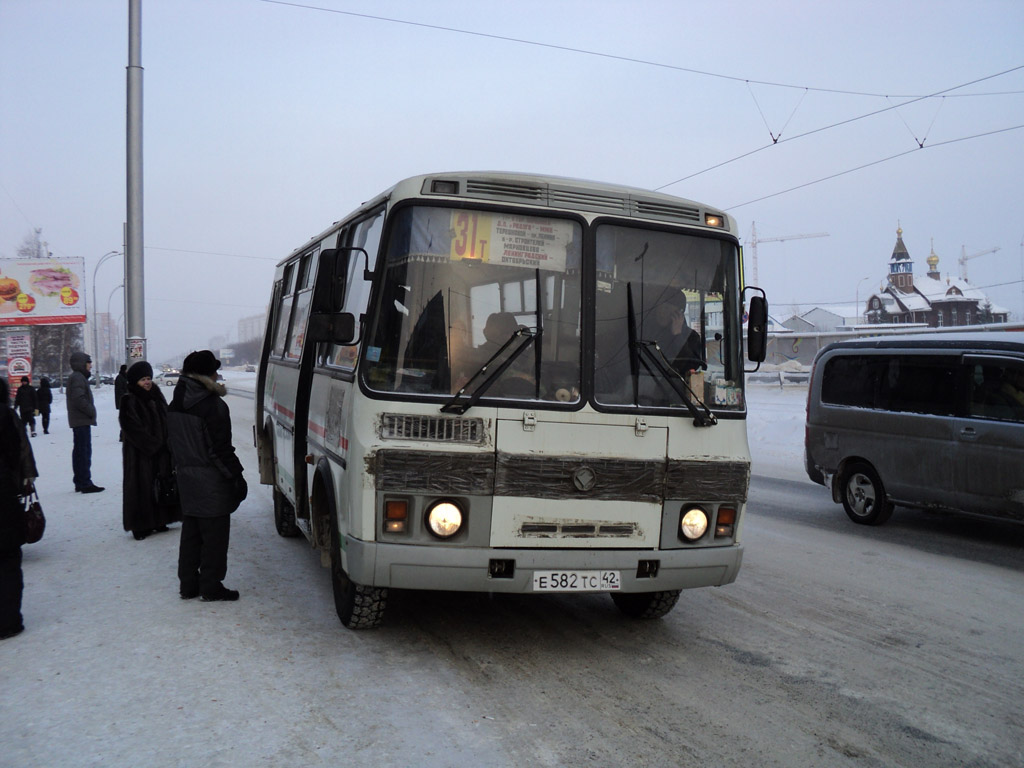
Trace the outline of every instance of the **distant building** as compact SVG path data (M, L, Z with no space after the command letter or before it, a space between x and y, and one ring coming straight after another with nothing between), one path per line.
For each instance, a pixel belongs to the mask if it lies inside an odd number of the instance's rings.
M897 240L890 259L888 284L884 289L869 296L862 310L870 324L922 324L930 327L965 326L994 323L1004 323L1008 321L1009 310L992 304L985 293L965 280L948 275L944 278L938 271L939 258L933 248L926 260L929 268L925 276L915 280L912 259L902 239L902 228L897 228Z
M256 339L261 339L264 333L266 321L266 315L262 312L261 314L243 318L238 321L238 341L242 343Z

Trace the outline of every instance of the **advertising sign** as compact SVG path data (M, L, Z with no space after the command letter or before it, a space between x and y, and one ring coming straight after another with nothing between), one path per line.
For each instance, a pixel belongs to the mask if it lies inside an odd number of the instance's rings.
M78 258L52 259L0 260L0 326L21 325L46 325L85 322L84 279L85 270L84 259Z
M31 378L32 369L31 338L29 331L10 331L6 333L7 351L7 370L9 390L12 396L21 384L21 377L26 376Z

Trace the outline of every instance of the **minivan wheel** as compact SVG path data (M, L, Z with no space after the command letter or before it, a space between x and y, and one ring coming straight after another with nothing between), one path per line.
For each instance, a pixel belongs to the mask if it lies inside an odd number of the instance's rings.
M843 507L849 518L856 523L866 525L881 525L891 517L894 507L887 499L880 477L868 463L855 462L843 469L839 481Z

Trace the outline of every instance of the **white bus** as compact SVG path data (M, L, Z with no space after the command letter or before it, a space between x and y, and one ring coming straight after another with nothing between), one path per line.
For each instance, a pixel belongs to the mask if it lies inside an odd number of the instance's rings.
M741 532L750 471L744 390L742 260L733 218L699 203L632 188L542 176L498 173L444 173L404 179L297 249L277 266L258 376L255 436L262 483L273 485L275 522L281 536L305 535L330 569L338 618L351 629L380 624L390 588L514 593L607 592L624 614L655 619L671 610L682 589L731 583L742 560ZM748 358L763 361L767 307L763 294L750 298Z

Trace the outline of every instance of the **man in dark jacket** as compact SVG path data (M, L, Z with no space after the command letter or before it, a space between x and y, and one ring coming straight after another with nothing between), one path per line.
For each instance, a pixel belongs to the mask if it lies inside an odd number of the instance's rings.
M72 459L75 488L77 492L90 493L103 491L105 489L94 484L91 478L91 427L96 425L96 409L94 405L92 392L89 385L89 376L92 364L91 357L83 352L77 351L70 354L70 365L72 372L68 379L66 398L69 425L73 431L73 442Z
M115 408L119 410L121 400L128 387L127 370L127 366L123 364L120 367L119 372L115 378L114 383Z
M30 379L26 376L22 376L20 385L15 396L15 406L18 410L20 416L21 422L29 427L32 437L36 437L35 420L35 416L38 409L37 396L36 390L30 384Z
M230 411L223 399L227 389L216 380L220 363L209 349L190 353L184 361L167 416L168 440L175 466L183 518L180 543L178 571L181 598L189 599L200 595L203 601L238 600L239 592L225 587L222 582L226 574L231 514L246 496L247 489L242 466L232 445Z

